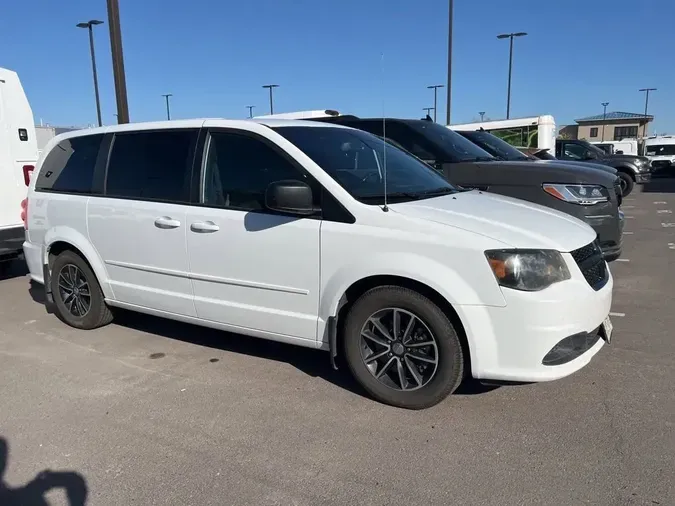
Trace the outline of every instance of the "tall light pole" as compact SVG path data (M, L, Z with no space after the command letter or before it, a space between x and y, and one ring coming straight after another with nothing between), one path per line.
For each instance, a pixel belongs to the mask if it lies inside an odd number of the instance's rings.
M166 104L167 121L171 119L170 114L170 108L169 101L169 97L172 97L172 94L163 94L161 95L165 98Z
M110 36L113 71L115 85L116 99L118 118L118 123L123 124L129 122L129 116L126 85L122 47L118 0L107 0L107 7Z
M481 122L485 121L484 120L484 118L485 112L483 111L481 112L479 112L479 114L481 118Z
M646 138L646 131L648 122L647 118L648 104L649 95L650 91L655 91L658 89L654 88L643 88L645 89L640 89L639 92L646 92L645 99L645 110L644 114L645 118L645 122L643 130L643 139Z
M507 99L507 108L506 119L510 119L510 110L511 88L512 65L513 55L513 41L515 37L527 36L527 32L515 32L517 33L501 34L496 37L499 39L503 39L510 38L509 64L508 76Z
M249 109L249 118L253 118L252 110L256 107L253 105L247 105L249 106L245 106Z
M269 92L270 114L274 114L273 111L273 89L279 87L279 85L275 84L267 84L269 85L264 85L261 87L270 89L269 90Z
M102 126L102 122L100 104L98 84L96 63L95 58L95 54L93 34L93 26L103 24L103 21L97 20L89 20L91 21L79 23L75 26L82 28L87 28L89 33L90 51L91 56L94 86L95 95L98 126Z
M605 125L606 117L606 113L607 107L609 104L609 102L604 102L600 104L603 106L603 122L602 129L601 142L604 142Z
M434 115L433 119L435 123L437 119L437 90L438 88L442 88L445 86L441 84L438 85L431 85L426 87L429 89L433 89L434 93Z
M446 125L450 125L451 119L451 88L452 66L452 52L453 30L453 0L449 0L448 11L448 60L447 83L446 115Z
M431 107L422 108L422 110L426 112L426 116L430 116L430 112L435 109L432 107Z

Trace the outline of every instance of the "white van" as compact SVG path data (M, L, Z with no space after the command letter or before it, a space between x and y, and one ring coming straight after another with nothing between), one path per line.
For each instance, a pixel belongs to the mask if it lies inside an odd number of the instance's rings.
M675 175L673 171L675 168L675 136L668 135L656 136L650 137L645 140L645 154L650 159L653 172L655 176L664 175Z
M46 300L60 319L76 328L91 329L110 323L114 306L250 336L330 351L333 360L339 351L354 376L373 397L385 403L408 408L424 408L439 402L457 387L466 375L485 380L544 381L565 377L585 366L611 336L610 308L613 282L592 228L567 214L515 199L455 188L427 165L369 133L337 125L297 120L236 121L213 119L118 125L58 135L46 148L29 191L25 255L33 281L45 284Z
M22 202L26 197L30 176L34 169L37 161L37 144L32 111L17 74L11 70L0 68L0 269L6 267L8 261L17 257L21 252L24 239L24 230L22 222Z

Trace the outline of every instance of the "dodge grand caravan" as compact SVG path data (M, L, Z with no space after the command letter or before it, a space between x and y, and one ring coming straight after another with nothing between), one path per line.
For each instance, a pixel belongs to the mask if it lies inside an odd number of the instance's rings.
M613 280L591 227L565 213L507 197L455 188L425 163L368 133L337 125L298 121L189 120L112 126L63 134L50 141L31 181L27 202L25 255L33 281L44 283L47 303L62 321L79 329L92 329L111 322L114 308L122 308L252 336L329 351L334 366L338 353L362 387L379 401L406 408L426 408L444 399L468 375L481 379L533 382L559 379L583 368L611 337L610 310Z

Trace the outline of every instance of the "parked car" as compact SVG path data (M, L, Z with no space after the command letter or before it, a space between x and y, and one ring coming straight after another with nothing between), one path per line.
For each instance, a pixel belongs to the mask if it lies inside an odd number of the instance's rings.
M577 140L557 139L556 144L556 158L563 160L568 160L580 162L602 163L616 168L622 183L622 192L624 196L630 195L635 183L644 183L651 180L651 166L648 158L643 156L616 154L611 155L584 140Z
M511 161L532 161L540 163L550 163L550 160L555 160L554 165L563 165L580 167L585 168L591 167L610 174L617 177L618 171L610 166L602 164L596 164L559 160L551 155L547 158L537 158L533 156L529 156L510 144L496 136L486 131L481 130L475 131L467 131L453 130L455 131L495 157L500 160ZM619 203L621 203L621 195L618 195L619 199ZM536 149L537 152L541 150ZM620 181L618 181L620 188Z
M645 149L646 155L650 160L652 168L652 173L653 177L675 177L675 136L668 135L656 136L650 137L645 140Z
M467 374L483 380L544 381L565 377L584 367L611 337L610 311L613 281L592 228L567 214L504 196L457 189L425 163L366 132L334 125L293 120L279 121L187 120L110 126L61 134L49 142L28 190L25 253L32 280L44 284L47 304L62 321L78 329L93 329L112 322L114 306L250 336L330 351L333 360L339 351L361 386L379 401L406 408L425 408L440 401L456 388Z
M565 212L588 223L596 230L604 256L610 262L620 257L622 245L623 214L619 212L620 190L620 181L612 171L603 171L573 164L562 164L551 162L545 166L525 160L513 161L499 160L456 132L438 124L424 120L389 118L384 123L382 118L365 119L345 115L321 117L313 120L327 123L340 124L364 130L379 136L386 130L386 137L435 168L452 183L467 188L472 188L522 199Z
M32 111L17 73L0 67L0 271L4 269L21 254L24 237L24 230L20 215L20 204L26 197L29 180L37 160L37 146Z

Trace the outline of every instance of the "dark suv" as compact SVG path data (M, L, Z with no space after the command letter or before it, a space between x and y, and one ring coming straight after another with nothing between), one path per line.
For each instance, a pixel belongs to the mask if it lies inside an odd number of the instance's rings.
M584 221L596 230L606 261L612 261L619 257L621 252L623 220L619 207L620 190L618 176L593 168L552 162L544 165L525 161L516 162L499 160L460 135L444 126L424 120L371 118L367 119L353 116L334 116L313 119L317 121L341 124L366 131L382 137L385 131L387 140L403 148L441 172L450 182L466 188L488 191L533 202L565 212Z
M600 163L616 168L622 183L622 192L624 196L628 195L632 190L635 183L645 183L651 179L651 167L649 158L642 156L619 154L610 154L585 140L573 140L557 139L556 144L556 159L580 162Z

